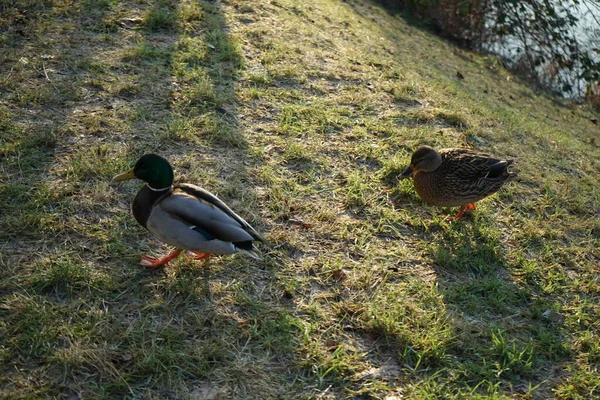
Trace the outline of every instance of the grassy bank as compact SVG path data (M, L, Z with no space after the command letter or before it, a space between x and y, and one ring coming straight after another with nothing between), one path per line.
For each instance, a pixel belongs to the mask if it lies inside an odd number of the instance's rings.
M9 398L387 398L484 398L585 399L600 396L600 281L599 129L591 109L565 104L537 95L504 70L497 60L465 52L364 0L271 1L57 0L0 3L0 275L0 395ZM182 257L161 271L147 271L137 266L140 254L165 254L168 250L135 223L128 206L141 183L111 184L110 177L127 169L145 152L157 152L172 160L178 180L196 183L219 195L272 242L262 263L242 256L213 258L206 266ZM411 182L395 180L419 144L441 147L468 146L514 160L519 177L462 222L446 222L456 210L429 208L415 195Z

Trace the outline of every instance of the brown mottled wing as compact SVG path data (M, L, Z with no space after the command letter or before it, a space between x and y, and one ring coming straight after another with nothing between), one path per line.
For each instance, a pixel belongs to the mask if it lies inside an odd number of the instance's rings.
M512 162L512 160L503 160L493 157L488 154L467 149L455 148L457 149L447 149L439 151L442 159L452 159L452 162L442 162L445 170L446 182L453 182L462 189L461 197L477 196L483 194L490 194L498 190L509 176L507 168Z
M443 163L445 169L448 176L452 176L458 179L471 181L484 178L490 171L490 167L502 161L487 154L467 149L455 148L457 149L446 149L439 152L442 159L450 159L454 162Z

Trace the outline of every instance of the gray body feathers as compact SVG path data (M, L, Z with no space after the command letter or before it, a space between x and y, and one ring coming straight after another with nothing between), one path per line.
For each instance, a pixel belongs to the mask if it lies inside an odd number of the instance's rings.
M225 203L209 192L197 186L189 184L177 184L168 192L154 201L149 210L145 225L150 232L162 241L179 249L215 254L232 254L238 252L242 252L254 258L261 258L252 242L264 240L254 228L229 208Z

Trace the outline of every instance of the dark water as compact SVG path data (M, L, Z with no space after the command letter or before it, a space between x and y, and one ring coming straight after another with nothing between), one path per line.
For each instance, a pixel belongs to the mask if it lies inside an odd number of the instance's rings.
M589 0L585 0L577 4L571 4L569 11L580 20L570 34L578 40L581 52L587 52L595 62L600 62L600 54L593 49L600 49L600 2ZM582 70L576 66L573 70L569 71L563 69L558 71L549 62L538 66L537 72L542 78L540 83L548 89L560 93L566 98L577 100L584 97L588 83L578 78ZM492 53L497 54L504 58L510 66L515 67L516 61L522 56L523 41L515 36L507 36L500 42L484 44L484 49ZM570 90L564 90L558 81L565 81L571 83L572 87ZM529 47L535 48L532 38L525 35Z

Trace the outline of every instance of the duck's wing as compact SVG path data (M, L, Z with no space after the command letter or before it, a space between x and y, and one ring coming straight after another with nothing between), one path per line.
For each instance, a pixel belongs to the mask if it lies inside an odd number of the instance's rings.
M261 235L248 223L234 212L221 200L209 192L197 186L189 184L179 184L174 186L173 192L155 205L162 211L174 217L204 235L223 241L233 243L252 241L264 241Z
M457 149L447 149L440 152L443 160L442 164L446 170L447 176L462 181L483 183L485 181L503 181L513 175L508 172L508 166L514 161L510 160L502 160L494 157L488 154L467 149Z

